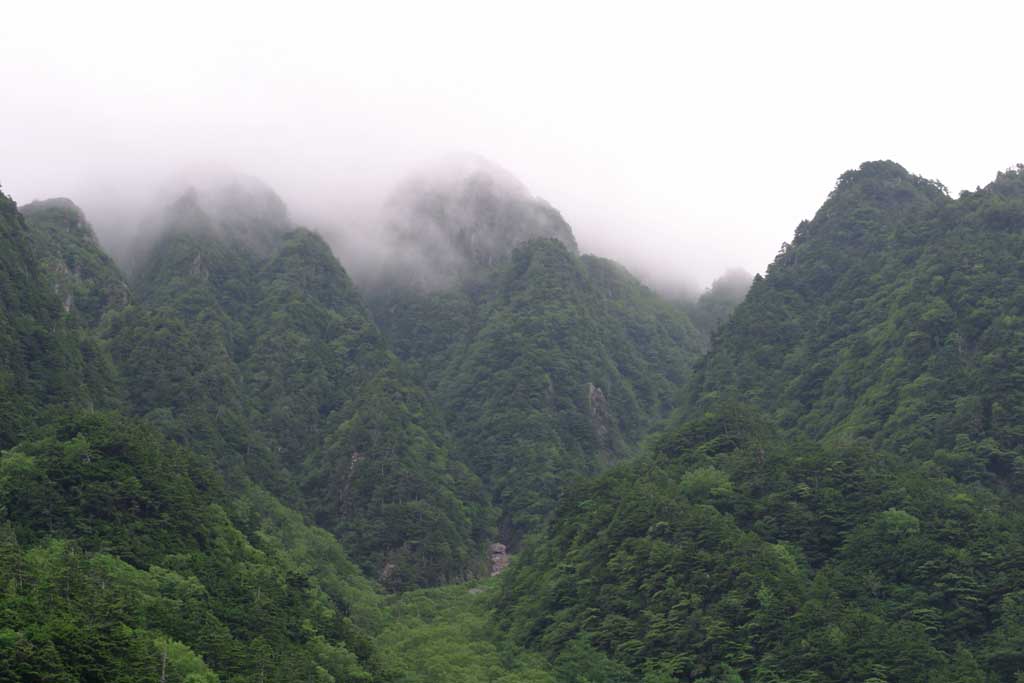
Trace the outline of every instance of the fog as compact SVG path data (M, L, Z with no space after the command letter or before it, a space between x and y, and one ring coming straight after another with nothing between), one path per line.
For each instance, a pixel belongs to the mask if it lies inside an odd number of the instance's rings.
M663 290L702 289L730 267L761 273L801 219L812 216L842 172L868 159L889 158L956 191L986 184L998 171L1024 159L1024 91L1019 86L1019 28L1024 22L1020 3L699 3L631 3L608 8L598 3L276 3L268 10L251 3L61 3L19 1L5 5L0 30L0 185L20 203L51 196L68 196L81 206L112 252L121 250L156 198L195 169L222 168L264 180L286 201L292 219L325 233L348 268L380 252L381 208L406 178L450 155L480 155L508 171L532 194L551 202L571 225L581 250L616 259Z

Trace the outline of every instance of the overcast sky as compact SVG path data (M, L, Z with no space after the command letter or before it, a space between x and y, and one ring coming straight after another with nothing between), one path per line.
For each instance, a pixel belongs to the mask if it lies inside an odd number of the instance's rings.
M705 284L731 265L761 272L801 219L812 216L843 171L865 160L887 158L947 185L953 193L987 183L998 170L1024 160L1024 3L854 2L465 2L204 2L124 3L11 0L0 15L0 185L20 203L47 196L66 195L105 220L120 205L129 215L158 182L190 165L214 163L261 177L278 190L297 217L328 231L332 222L369 223L368 211L401 177L423 163L454 151L479 154L506 168L565 214L585 250L611 257L662 282Z

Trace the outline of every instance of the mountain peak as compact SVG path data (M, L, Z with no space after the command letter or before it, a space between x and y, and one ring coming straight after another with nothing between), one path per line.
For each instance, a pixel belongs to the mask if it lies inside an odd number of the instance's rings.
M852 202L868 202L881 208L891 208L932 202L948 198L948 191L940 182L928 179L912 174L899 164L890 160L866 161L857 169L847 171L840 176L834 189L822 209L828 209L832 204Z
M273 189L259 179L238 175L212 176L208 174L176 183L165 193L164 207L149 222L153 229L143 230L143 242L138 251L142 254L148 253L150 245L145 243L161 236L184 234L209 237L238 246L262 256L269 255L282 236L293 228L286 205Z
M25 205L20 206L19 210L26 220L34 220L45 223L57 230L65 231L73 235L98 244L94 231L86 219L83 211L71 200L67 198L60 197L41 200L37 200Z
M558 211L545 201L532 195L520 181L502 168L476 157L457 157L429 167L402 183L389 202L386 229L401 263L399 271L405 276L416 272L419 283L429 286L446 285L482 268L489 267L510 253L517 245L535 238L555 238L574 251L577 247L571 228Z

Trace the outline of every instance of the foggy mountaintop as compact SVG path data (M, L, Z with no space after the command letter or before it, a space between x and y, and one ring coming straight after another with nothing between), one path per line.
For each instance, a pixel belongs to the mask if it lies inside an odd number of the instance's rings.
M187 683L1024 683L1024 152L1020 1L704 3L254 2L15 0L0 15L0 681Z
M259 253L268 253L276 237L294 227L285 204L274 190L257 178L232 173L225 169L194 169L167 181L156 195L136 226L124 225L119 232L99 235L128 273L138 267L155 240L165 234L174 232L205 233L242 245Z
M508 172L478 157L450 156L403 181L381 209L377 231L351 231L342 233L341 253L352 256L354 250L363 257L353 259L353 275L358 279L381 277L428 289L442 287L478 269L491 266L518 244L537 237L556 238L575 252L576 243L572 230L556 209L541 199L531 197L523 184Z
M858 10L826 9L813 4L680 7L656 6L642 13L611 7L525 3L499 17L471 3L453 2L418 6L264 8L242 3L180 3L153 14L127 2L107 2L94 5L18 3L6 8L0 31L0 78L8 94L0 113L0 184L20 204L56 196L70 197L83 210L110 252L124 254L123 233L134 231L166 177L182 168L214 164L262 179L282 197L296 223L317 229L338 247L338 235L381 230L378 212L404 178L451 152L479 155L504 168L561 212L583 252L613 258L663 291L701 291L730 266L760 272L802 219L809 218L837 175L867 159L891 158L958 191L986 184L994 169L1010 167L1023 156L1019 140L1002 135L1024 103L1014 82L1019 5L993 2L969 12L932 3L870 4ZM985 94L983 109L970 98L949 98L951 82ZM843 32L816 29L843 25Z

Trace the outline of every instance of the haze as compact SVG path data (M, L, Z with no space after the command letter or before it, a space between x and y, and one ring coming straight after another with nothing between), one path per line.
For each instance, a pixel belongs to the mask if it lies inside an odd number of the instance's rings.
M703 288L730 266L761 272L801 219L812 216L841 173L867 159L890 158L957 191L988 183L997 171L1024 160L1019 31L1024 19L1020 3L655 3L408 3L274 3L269 10L252 3L15 3L5 5L0 31L0 184L17 202L62 195L79 202L113 250L158 188L183 168L223 166L263 179L283 196L294 218L334 237L343 264L359 255L343 253L341 234L373 236L377 206L407 174L451 152L481 155L506 169L564 213L583 250L615 258L662 289Z

